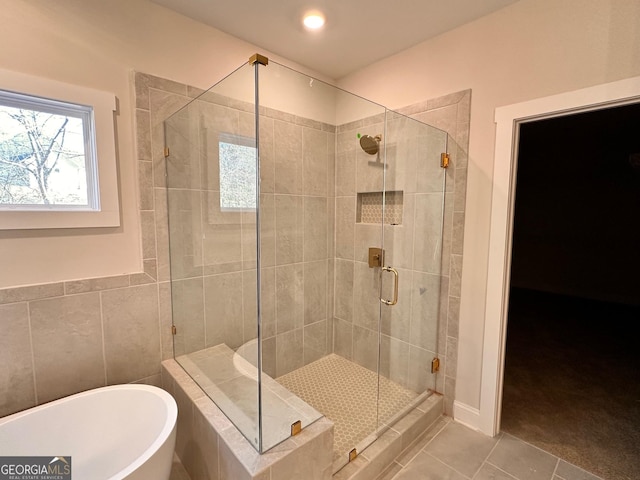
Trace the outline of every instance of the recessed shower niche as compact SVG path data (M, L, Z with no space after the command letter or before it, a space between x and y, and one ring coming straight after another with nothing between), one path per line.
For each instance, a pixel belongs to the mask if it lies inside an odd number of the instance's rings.
M174 359L226 416L258 456L276 455L295 432L316 428L327 420L333 422L331 470L336 471L361 454L384 433L398 434L402 419L421 417L416 411L436 392L438 373L427 368L438 355L438 323L445 314L440 305L442 285L447 285L441 263L446 171L440 167L440 154L447 149L447 133L277 64L256 59L197 96L163 123L167 150L166 193L168 212ZM375 245L385 250L385 266L399 271L397 306L381 303L380 275L368 266L367 251L359 245ZM355 411L340 418L330 412L355 404ZM360 140L370 136L377 151ZM347 397L333 398L336 391Z
M356 223L380 224L393 225L401 225L403 216L403 191L389 191L387 192L363 192L357 194Z

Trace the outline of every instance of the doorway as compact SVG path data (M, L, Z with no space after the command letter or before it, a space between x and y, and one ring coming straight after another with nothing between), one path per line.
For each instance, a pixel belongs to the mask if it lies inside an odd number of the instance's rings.
M640 265L640 149L640 103L635 103L522 123L519 128L504 378L501 429L606 479L640 478L635 451L640 440L640 358L634 343L633 329L640 320L640 288L636 280Z
M640 102L640 76L627 79L509 105L496 109L496 142L492 183L491 220L490 224L486 295L480 395L480 404L478 410L460 408L459 412L467 423L488 435L496 435L500 430L504 368L511 260L511 244L513 229L513 214L515 198L515 176L519 126L526 122L562 115Z

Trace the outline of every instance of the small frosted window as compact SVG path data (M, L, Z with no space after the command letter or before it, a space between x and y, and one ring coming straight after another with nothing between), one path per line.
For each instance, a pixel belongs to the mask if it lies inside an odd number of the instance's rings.
M99 210L93 116L92 107L4 91L0 91L0 209L21 210Z
M255 211L256 207L257 172L256 168L257 152L254 139L228 134L221 134L219 140L220 195L220 204L221 210L228 210Z

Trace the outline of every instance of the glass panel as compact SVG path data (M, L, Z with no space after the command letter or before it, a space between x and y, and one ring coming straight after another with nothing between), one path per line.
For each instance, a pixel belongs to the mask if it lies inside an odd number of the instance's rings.
M255 137L254 68L247 64L201 95L165 121L165 140L170 153L166 160L166 170L173 321L177 328L174 343L175 358L254 446L259 449L258 371L256 279L256 174L257 152Z
M310 406L334 422L334 459L346 464L349 451L370 442L377 426L378 342L380 308L377 272L368 267L368 247L381 247L381 225L355 219L359 192L383 192L382 160L369 167L370 156L362 151L358 135L383 133L385 112L383 107L277 64L271 62L260 74L261 127L260 131L262 190L261 204L263 288L267 289L262 297L264 342L263 367L267 373ZM263 406L264 417L277 414L266 402ZM270 235L265 233L269 214L274 226ZM268 315L270 305L274 313Z
M435 390L435 377L428 369L437 352L440 300L444 182L445 170L440 168L440 153L446 151L446 133L270 61L269 66L244 66L165 121L165 137L171 154L167 159L167 189L173 318L177 330L173 345L176 359L261 453L289 437L296 422L303 428L325 415L335 423L334 469L346 463L353 447L360 452L376 438L380 427L393 421L424 393ZM260 112L257 132L255 112Z
M394 270L383 272L381 294L384 300L394 300L397 284L397 303L393 305L381 304L380 371L379 422L381 426L390 422L421 398L421 394L436 389L436 375L431 373L430 366L437 353L439 318L447 312L442 309L440 299L442 277L442 232L446 169L441 167L441 154L447 150L447 133L397 113L388 113L386 135L383 141L385 164L384 240L385 264Z
M259 69L260 137L260 253L263 388L262 406L264 447L268 448L289 435L292 423L300 421L303 428L328 413L320 410L326 397L316 381L321 374L319 370L307 370L303 368L331 353L332 269L331 254L333 215L333 170L335 146L335 88L270 61L269 66ZM278 397L286 398L286 406L278 401Z

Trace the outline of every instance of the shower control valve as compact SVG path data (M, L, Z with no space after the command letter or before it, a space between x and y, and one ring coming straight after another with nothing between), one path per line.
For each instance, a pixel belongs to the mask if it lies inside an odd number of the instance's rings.
M368 263L370 268L381 267L384 263L384 250L380 248L376 247L370 247L369 250Z

